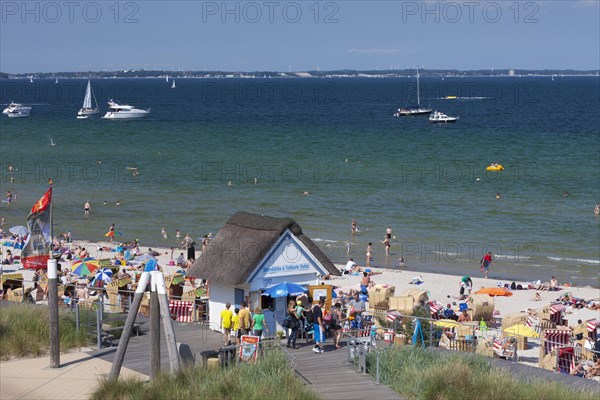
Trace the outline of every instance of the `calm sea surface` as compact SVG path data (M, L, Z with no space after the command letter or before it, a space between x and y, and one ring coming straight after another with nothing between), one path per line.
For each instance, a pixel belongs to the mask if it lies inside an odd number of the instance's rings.
M87 81L0 80L0 103L13 101L34 104L30 118L15 119L1 118L0 152L3 196L8 189L19 196L10 208L3 201L0 211L9 226L24 224L31 205L46 191L48 178L54 178L54 217L56 233L71 230L73 237L100 240L113 221L125 240L140 239L144 244L175 246L175 229L198 238L209 232L216 233L231 214L239 210L294 218L335 262L346 261L346 240L351 241L350 255L363 264L367 242L374 242L374 266L391 266L403 255L409 268L457 274L479 274L478 262L485 250L497 255L491 278L548 280L554 274L561 281L600 286L600 218L593 213L594 204L600 201L600 79L596 77L510 78L421 79L421 102L461 119L454 125L431 126L425 117L392 118L395 109L416 102L415 87L412 79L176 79L176 90L163 79L121 79L91 80L103 114L109 98L152 110L149 119L136 121L76 120ZM393 229L392 255L386 258L381 241L389 224ZM485 172L485 167L495 161L506 167L503 173ZM90 218L83 218L83 203L89 200L93 208ZM349 234L352 217L358 221L359 232L354 238ZM127 167L139 167L140 175L134 178ZM161 239L161 226L166 228L170 238ZM11 183L8 164L16 169ZM446 101L443 96L460 96Z

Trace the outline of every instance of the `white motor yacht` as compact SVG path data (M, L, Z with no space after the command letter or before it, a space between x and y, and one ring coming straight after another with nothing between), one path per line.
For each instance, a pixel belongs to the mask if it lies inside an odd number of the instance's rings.
M103 117L105 119L134 119L147 117L150 112L149 108L148 110L138 109L133 106L129 105L122 105L117 103L112 100L109 100L108 105L109 109Z
M429 122L432 123L451 123L456 122L459 118L460 117L455 117L449 116L441 112L435 111L429 117Z
M22 105L22 104L11 102L11 104L5 109L4 109L2 113L7 115L7 116L12 118L19 117L28 117L32 108L32 107Z

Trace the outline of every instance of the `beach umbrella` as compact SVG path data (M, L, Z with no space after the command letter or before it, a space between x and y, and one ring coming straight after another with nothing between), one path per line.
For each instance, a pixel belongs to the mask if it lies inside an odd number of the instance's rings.
M95 275L95 280L98 281L102 281L106 283L111 281L113 273L111 269L105 268L97 271Z
M302 286L297 284L284 282L285 283L278 284L269 288L262 293L263 296L270 296L273 298L275 298L300 295L306 292L308 290Z
M513 295L513 293L509 290L505 288L501 287L486 287L488 288L483 288L474 293L477 294L487 294L490 296L504 296L508 297Z
M137 261L144 262L152 261L151 260L156 262L157 260L155 257L149 254L146 253L135 257L136 262Z
M27 227L23 226L15 226L10 228L9 229L10 234L11 233L22 237L28 235L30 232Z
M121 232L117 231L110 231L108 232L103 236L108 237L114 237L116 235L122 236L123 234Z
M83 276L91 275L100 267L98 261L93 259L83 259L85 260L80 260L72 264L71 269L72 269L72 273L76 275Z
M504 333L510 336L523 336L533 338L538 338L539 336L538 332L532 328L526 325L522 324L518 324L503 330Z
M458 322L450 319L442 319L433 322L434 325L443 328L453 328L459 325Z

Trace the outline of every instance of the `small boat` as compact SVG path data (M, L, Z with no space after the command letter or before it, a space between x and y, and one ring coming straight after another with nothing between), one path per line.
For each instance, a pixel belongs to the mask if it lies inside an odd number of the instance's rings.
M143 118L149 116L150 110L137 109L133 106L129 105L122 105L117 103L110 99L108 102L109 109L103 117L105 119L136 119Z
M446 96L442 99L449 100L457 99L459 97L457 96Z
M175 89L176 87L175 81L173 78L172 82L171 89Z
M167 74L165 78L167 83L168 81L169 83L169 77Z
M503 166L499 164L494 163L486 167L486 170L489 171L503 171L504 169L504 167Z
M58 84L59 82L57 77L55 80L55 84Z
M445 114L441 112L436 111L435 110L431 116L430 114L429 121L431 123L451 123L455 122L460 118L458 117L452 117Z
M417 89L417 105L404 108L399 108L396 113L393 114L394 117L407 116L424 115L432 113L432 108L421 107L420 102L420 91L419 74L418 67L416 71Z
M22 104L11 102L11 104L5 109L1 112L11 118L28 117L32 108L32 107L22 105Z
M30 83L33 83L33 76L30 76L29 79Z
M90 115L94 115L99 113L99 109L98 104L92 90L90 80L88 80L86 91L82 108L79 110L77 118L80 119L87 119ZM95 108L92 108L92 97L95 104Z

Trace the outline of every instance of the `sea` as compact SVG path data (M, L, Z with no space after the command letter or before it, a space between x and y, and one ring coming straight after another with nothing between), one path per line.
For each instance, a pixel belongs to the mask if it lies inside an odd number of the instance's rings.
M53 182L53 217L55 234L69 231L77 239L102 240L113 222L123 242L139 239L144 246L180 247L174 232L189 233L199 242L206 233L216 234L234 212L245 211L271 216L293 218L310 238L337 264L351 257L364 266L368 242L373 242L373 267L397 268L402 257L411 277L421 271L480 276L479 260L489 250L495 256L489 277L495 281L547 281L555 274L561 283L600 287L600 217L593 212L600 199L600 77L421 77L421 104L460 118L455 124L432 125L425 116L393 117L395 110L416 103L415 78L314 78L214 79L176 78L176 89L165 79L91 79L92 86L102 114L82 121L75 118L83 100L87 79L0 80L0 103L19 102L33 106L30 118L0 118L0 150L2 197L10 190L16 198L12 205L2 201L0 213L6 220L5 228L26 224L27 213ZM150 110L150 116L144 120L114 121L101 119L109 99ZM386 256L382 242L388 225L394 230L390 256ZM485 167L495 162L505 167L503 172L488 172ZM83 204L91 203L91 216L84 217ZM356 219L359 231L352 235L351 219ZM160 236L164 226L168 237Z

